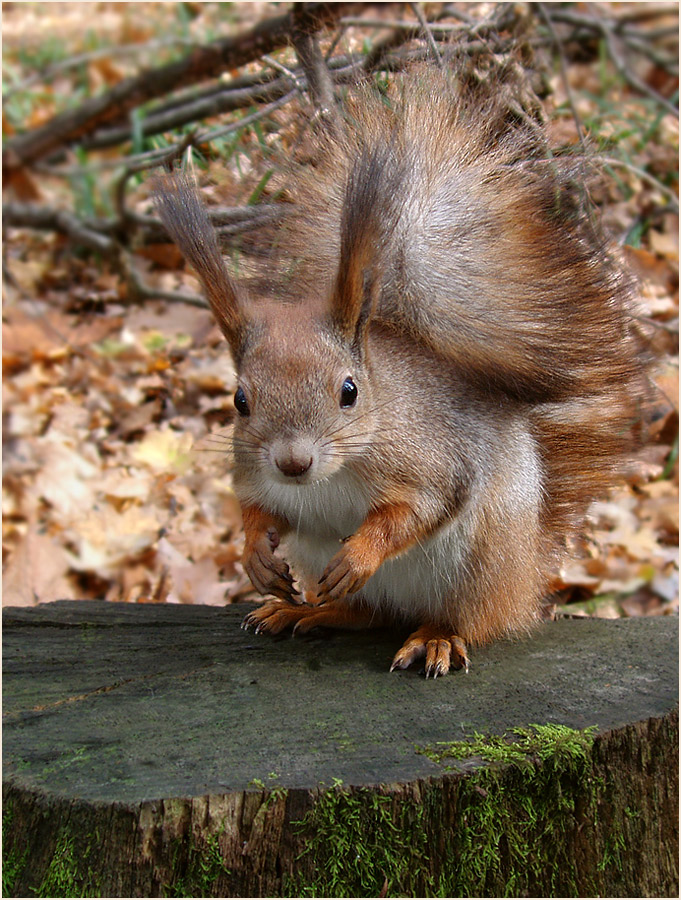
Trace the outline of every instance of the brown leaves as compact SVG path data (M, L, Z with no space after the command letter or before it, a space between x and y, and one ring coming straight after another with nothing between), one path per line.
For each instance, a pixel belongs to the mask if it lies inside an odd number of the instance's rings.
M3 574L3 605L14 606L32 606L39 602L47 602L59 599L72 599L74 590L73 585L68 579L69 561L66 549L58 540L40 532L34 523L30 523L19 541Z
M678 486L668 479L641 485L635 493L626 489L614 493L610 499L592 504L589 516L590 526L587 539L564 564L560 573L565 598L578 600L561 607L565 614L590 614L608 617L631 615L672 613L678 606ZM595 598L579 602L585 593Z
M7 310L3 316L2 335L2 356L4 371L19 369L31 362L54 361L62 359L73 351L88 350L93 344L98 343L120 328L123 319L116 317L95 317L79 320L55 310L50 310L44 315L31 314L28 310L15 307Z
M56 309L39 318L31 314L32 305L20 302L6 315L4 349L6 418L3 546L6 564L4 602L25 605L63 597L102 597L120 600L223 603L226 589L241 592L248 584L238 564L238 550L220 551L223 537L239 540L239 511L226 470L226 442L221 438L196 451L192 447L216 424L225 425L232 411L233 367L225 348L213 349L205 339L214 329L209 314L196 309L162 305L120 316L79 317Z
M98 259L78 257L63 237L10 227L4 249L14 285L7 285L3 329L4 472L3 519L4 603L25 605L63 597L98 597L135 602L222 603L251 591L239 561L243 538L238 504L231 488L227 430L233 414L234 369L209 313L186 305L149 302L139 309L128 305L121 277ZM653 344L667 357L657 376L656 414L638 481L592 507L587 539L563 566L560 585L567 610L612 615L670 612L677 604L678 466L671 461L678 419L678 220L660 187L636 173L643 170L669 188L678 159L678 123L670 114L659 114L620 80L603 93L601 64L586 60L567 66L576 109L591 142L633 165L618 169L597 193L606 225L618 238L635 232L638 245L625 251L639 278L643 320L653 324ZM119 53L117 45L186 34L168 20L172 4L145 4L142 19L137 5L111 4L97 13L96 31L112 53L90 54L77 68L58 61L39 72L21 71L19 80L36 76L38 102L26 94L21 103L2 112L6 136L49 120L81 81L102 92L136 70L136 54ZM5 11L3 40L12 66L58 31L74 56L87 51L79 5L13 4ZM271 164L245 129L238 142L245 154L210 164L213 198L226 206L248 197ZM197 287L170 243L155 243L136 249L136 268L160 288ZM72 188L42 175L17 168L8 192L11 199L44 203L56 209L74 208ZM577 144L578 135L563 82L556 76L548 103L557 115L550 129L553 146ZM288 108L273 116L283 147L296 148L301 131ZM145 189L129 187L128 206L144 210ZM199 4L200 17L219 16L218 4ZM361 45L362 30L349 31L350 48ZM257 18L258 10L243 4L237 14ZM90 198L95 208L105 194L93 188ZM277 173L266 189L286 187ZM190 31L200 42L202 22L196 21ZM100 159L90 153L84 171ZM275 135L265 128L267 145Z

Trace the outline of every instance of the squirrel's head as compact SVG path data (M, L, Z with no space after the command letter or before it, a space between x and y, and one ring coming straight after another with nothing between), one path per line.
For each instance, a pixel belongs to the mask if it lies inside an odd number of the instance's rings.
M192 182L178 173L156 182L157 204L164 224L201 279L215 317L230 346L237 368L238 386L233 399L237 413L234 442L238 467L282 483L310 483L328 478L351 458L358 458L371 438L371 387L367 366L368 328L381 283L380 251L388 232L396 220L396 210L386 208L386 197L397 197L397 190L385 190L386 177L398 182L389 156L378 151L361 157L348 178L346 201L340 231L339 265L328 296L294 304L271 300L254 303L246 299L227 271L214 232Z
M370 438L372 417L371 386L365 362L366 327L351 336L344 333L331 315L314 314L304 305L269 304L259 304L244 326L238 361L238 386L234 396L237 419L234 432L234 449L239 468L279 483L304 484L328 478L352 457L359 457Z

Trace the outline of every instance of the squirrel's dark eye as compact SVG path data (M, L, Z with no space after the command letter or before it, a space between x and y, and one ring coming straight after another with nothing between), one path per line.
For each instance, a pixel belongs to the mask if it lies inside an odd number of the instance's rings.
M340 404L341 408L347 408L352 407L355 403L357 398L358 392L357 388L352 378L348 377L343 383L341 391L341 399Z
M250 415L250 408L244 392L241 387L238 387L234 395L234 405L240 415L245 417Z

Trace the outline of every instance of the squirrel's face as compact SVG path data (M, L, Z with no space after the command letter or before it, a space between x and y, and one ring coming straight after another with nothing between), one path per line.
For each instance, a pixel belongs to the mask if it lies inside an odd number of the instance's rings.
M285 310L270 321L258 323L249 336L239 365L238 386L234 396L237 418L234 434L235 459L239 476L261 483L303 485L325 480L360 456L371 438L370 385L363 363L328 327L311 328L309 312L304 320L294 311Z

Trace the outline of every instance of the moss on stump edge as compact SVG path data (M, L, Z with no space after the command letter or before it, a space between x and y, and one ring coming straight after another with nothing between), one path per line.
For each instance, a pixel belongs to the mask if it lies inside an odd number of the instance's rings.
M52 799L10 786L4 790L3 896L379 896L678 896L678 711L599 735L553 725L518 729L503 738L476 736L470 741L419 748L441 766L441 775L408 783L352 788L338 782L312 791L281 788L272 774L269 785L259 781L247 791L218 796L116 805Z

